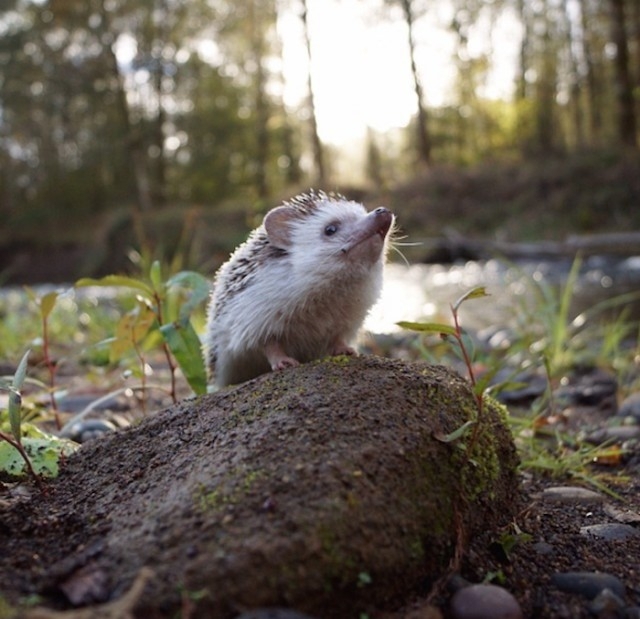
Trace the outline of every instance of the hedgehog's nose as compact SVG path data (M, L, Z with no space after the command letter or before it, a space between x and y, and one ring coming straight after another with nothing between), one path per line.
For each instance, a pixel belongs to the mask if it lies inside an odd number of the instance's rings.
M373 212L373 213L377 227L378 228L376 232L384 239L392 225L393 221L393 216L392 212L388 209L384 207L377 207Z

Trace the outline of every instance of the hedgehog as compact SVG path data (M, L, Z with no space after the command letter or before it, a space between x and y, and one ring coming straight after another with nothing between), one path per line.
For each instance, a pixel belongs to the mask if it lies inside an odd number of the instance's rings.
M208 310L204 352L210 382L219 387L240 383L272 370L281 370L327 356L356 354L352 344L366 316L381 293L383 270L394 216L387 208L379 207L369 213L361 203L347 200L344 196L310 190L267 212L262 223L219 269L215 277Z

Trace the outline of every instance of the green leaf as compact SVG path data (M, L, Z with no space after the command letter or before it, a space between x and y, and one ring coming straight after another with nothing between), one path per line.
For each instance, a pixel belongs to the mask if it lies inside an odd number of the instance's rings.
M16 441L19 443L21 442L21 416L22 400L21 395L18 391L10 390L8 398L8 414L11 432Z
M139 303L138 306L131 311L123 315L116 326L115 337L110 346L110 361L115 362L122 358L123 354L132 348L145 337L153 325L156 321L156 315L152 308L145 303Z
M160 331L171 352L179 365L182 372L193 391L199 395L207 392L207 377L199 338L189 321L165 324L160 327Z
M11 387L17 391L21 390L25 380L28 362L28 357L30 353L30 350L27 350L21 359L17 367L12 380Z
M22 418L21 414L22 404L21 390L25 380L30 350L27 350L21 359L14 374L10 387L8 402L8 414L11 431L13 436L18 443L20 443L22 434L21 429Z
M418 332L427 333L445 334L455 337L457 334L455 328L449 325L438 323L426 323L416 322L402 321L395 324L401 327L401 328Z
M179 286L187 288L191 291L188 301L181 305L179 316L179 321L185 321L189 319L197 306L208 298L211 290L211 284L209 280L200 274L192 271L181 271L170 278L167 282L167 287L171 288L175 286Z
M70 441L41 433L37 438L27 437L23 439L22 444L30 460L36 474L46 477L57 477L60 457L70 455L80 446ZM18 450L6 441L0 441L0 471L12 478L20 478L27 475L26 464Z
M163 286L161 265L159 261L155 260L152 264L150 270L150 280L154 290L161 293Z
M454 303L452 307L453 311L457 311L461 304L468 300L490 296L486 291L486 287L482 286L478 286L473 288L465 293Z
M440 442L449 443L457 440L464 436L468 431L476 422L475 420L469 420L463 424L458 428L452 432L446 435L438 434L434 434L434 438Z
M39 303L41 315L44 320L48 318L56 303L59 293L57 292L50 292L42 296Z
M140 280L126 276L113 275L109 275L100 279L86 278L82 278L75 283L75 287L101 286L99 287L122 287L129 288L141 291L149 300L153 300L154 296L154 289L146 283Z

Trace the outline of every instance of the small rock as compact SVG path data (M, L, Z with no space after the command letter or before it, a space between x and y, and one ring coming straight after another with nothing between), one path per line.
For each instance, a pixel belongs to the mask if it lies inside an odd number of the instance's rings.
M597 431L590 433L585 440L590 443L595 445L599 445L608 441L620 442L640 438L640 425L626 425L624 426L614 426L597 430Z
M618 416L625 417L632 417L640 423L640 392L636 392L625 398L621 404L618 412Z
M503 588L495 585L487 584L478 584L460 589L453 596L450 604L451 618L456 619L522 619L523 615L519 604L512 594Z
M621 541L640 536L640 531L631 525L618 523L604 523L585 526L580 528L580 533L584 535L591 535L607 541Z
M596 598L603 590L608 589L617 596L621 598L625 598L625 588L623 583L616 577L607 573L595 572L568 572L552 574L551 579L552 584L562 591L579 594L588 599L592 600Z
M99 438L105 434L115 432L116 428L114 424L106 420L94 419L80 421L72 425L63 435L78 443L84 443L94 439Z
M640 524L640 513L626 509L619 508L611 503L604 506L604 512L609 516L621 523L628 524Z
M618 385L615 377L601 370L596 369L572 378L570 384L557 389L554 395L559 401L585 406L600 406L605 405L614 409L615 413L615 395L617 392Z
M588 610L593 616L604 619L618 617L620 612L625 606L625 601L618 596L609 589L605 587L588 605Z
M577 503L581 504L598 503L604 502L605 497L599 493L581 487L571 486L562 486L558 487L551 487L544 489L540 496L545 502L566 503Z

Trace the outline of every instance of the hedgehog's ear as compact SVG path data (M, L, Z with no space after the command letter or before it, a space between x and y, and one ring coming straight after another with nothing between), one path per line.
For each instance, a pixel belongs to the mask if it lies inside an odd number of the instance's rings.
M291 246L291 227L290 223L299 216L294 208L287 206L279 206L269 211L265 216L263 222L266 231L270 242L277 247L285 249Z

